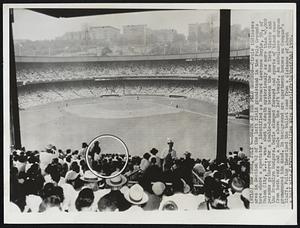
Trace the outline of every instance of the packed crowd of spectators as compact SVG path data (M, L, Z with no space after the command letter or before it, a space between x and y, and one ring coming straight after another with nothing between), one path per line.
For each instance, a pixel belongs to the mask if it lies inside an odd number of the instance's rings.
M231 80L240 81L245 81L249 82L250 78L250 71L249 66L250 68L250 64L249 60L241 59L230 60L230 78Z
M125 154L111 153L105 153L101 151L101 147L99 145L99 141L96 141L89 151L88 152L88 163L93 170L103 176L110 176L113 174L111 173L119 172L126 164L126 158Z
M206 101L210 103L217 104L218 98L218 89L216 83L194 83L179 81L175 82L153 81L141 81L137 82L129 81L119 83L114 82L96 83L74 83L70 82L68 85L62 84L49 84L32 86L28 89L24 88L20 88L18 93L19 101L19 105L22 110L33 106L55 102L79 98L98 97L105 95L121 95L119 96L128 95L140 94L151 95L179 95ZM249 109L249 91L248 87L241 84L231 84L229 91L229 114L235 114L245 110Z
M169 138L165 148L160 150L153 148L142 156L129 157L128 163L123 173L109 179L103 179L95 175L88 168L85 157L88 145L84 142L81 149L73 151L69 149L65 151L58 149L54 145L49 145L42 151L26 151L24 147L20 150L12 150L10 156L10 204L8 208L16 212L33 213L77 212L84 211L134 211L169 210L203 210L226 209L249 209L249 161L242 148L237 151L228 152L227 159L218 161L218 160L196 158L197 154L186 151L184 157L177 157L176 144ZM122 161L125 157L114 155L114 158L107 160L107 167L117 167L115 162ZM113 175L118 174L113 171Z
M16 63L17 71L17 80L25 83L39 81L71 80L78 79L85 79L106 76L104 77L113 76L182 76L197 76L204 79L218 79L218 62L214 60L186 61L182 60L171 60L167 61L129 61L80 63ZM231 60L230 73L230 80L248 82L249 78L249 60L245 59L239 60Z
M238 87L240 88L235 87L231 87L229 88L228 109L228 113L231 114L236 114L244 111L249 109L250 100L249 91L250 90L245 87Z
M92 169L104 176L110 176L112 173L120 171L124 166L125 164L125 159L126 159L124 154L96 154L95 156L99 158L89 158L92 160L90 161Z

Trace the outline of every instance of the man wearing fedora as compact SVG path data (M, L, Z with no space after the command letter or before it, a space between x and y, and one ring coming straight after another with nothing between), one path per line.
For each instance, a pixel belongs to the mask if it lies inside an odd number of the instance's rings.
M102 201L106 201L116 205L118 210L119 211L123 211L127 210L130 206L130 205L124 197L123 192L122 194L121 189L123 186L127 181L126 177L121 174L109 179L106 179L106 183L110 188L110 192L103 196L100 200ZM116 172L115 172L111 174L113 175L112 176L116 174Z

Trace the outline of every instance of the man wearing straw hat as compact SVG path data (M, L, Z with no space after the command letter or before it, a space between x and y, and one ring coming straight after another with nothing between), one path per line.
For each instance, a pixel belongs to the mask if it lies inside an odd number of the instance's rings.
M99 199L109 192L109 189L105 189L101 188L104 187L104 183L102 183L102 178L101 178L97 176L89 170L88 170L84 173L83 177L79 178L84 182L84 187L81 189L85 188L89 188L92 189L94 193L94 197L93 210L96 210L98 201Z
M161 167L165 170L167 165L171 165L167 163L172 163L172 160L176 159L176 151L173 149L174 143L172 139L168 138L167 140L168 148L165 149L160 152L159 156L161 163Z
M121 191L122 186L127 182L127 181L126 177L121 174L109 179L106 179L106 183L110 188L111 189L109 193L103 196L100 200L102 201L106 201L116 205L119 211L123 211L127 210L130 206L130 205L126 200L124 197L123 193ZM117 173L115 172L111 174L113 176Z
M125 198L132 206L126 211L143 211L143 210L142 206L146 204L148 200L148 195L145 193L143 187L138 184L134 184L129 190L124 193Z

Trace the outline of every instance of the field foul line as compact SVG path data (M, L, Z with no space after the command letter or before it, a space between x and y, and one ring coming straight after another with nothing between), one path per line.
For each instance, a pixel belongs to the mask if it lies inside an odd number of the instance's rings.
M211 115L197 112L183 109L180 109L183 111L199 115L210 118L215 119L218 117L215 115ZM235 124L240 125L248 126L250 125L245 123L234 121L236 120L230 119L228 121Z
M187 112L203 116L208 118L215 119L218 117L215 115L211 115L197 112L185 109L179 108L175 108L177 109L181 110L179 111ZM234 124L248 126L250 125L248 124L236 121L233 119L229 119L228 121ZM153 104L158 105L156 104L163 106L167 106L172 108L175 109L173 106L167 104L163 104L157 103L151 101L147 101L145 102Z

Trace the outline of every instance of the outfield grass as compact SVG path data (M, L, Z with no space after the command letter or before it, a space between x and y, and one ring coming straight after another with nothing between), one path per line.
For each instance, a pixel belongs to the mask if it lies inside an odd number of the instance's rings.
M153 97L145 97L141 96L138 100L136 97L96 98L80 99L29 108L20 112L20 119L22 143L28 150L43 149L45 145L51 143L62 149L79 149L84 141L89 142L98 135L103 134L113 134L119 137L126 143L131 155L141 155L155 146L160 151L167 146L166 142L167 138L172 138L175 143L174 147L178 154L182 155L186 149L191 152L193 157L208 158L214 158L216 150L216 106L198 100L181 98ZM245 148L246 153L248 153L249 139L249 120L241 120L230 119L228 125L228 150L236 150L241 146Z

